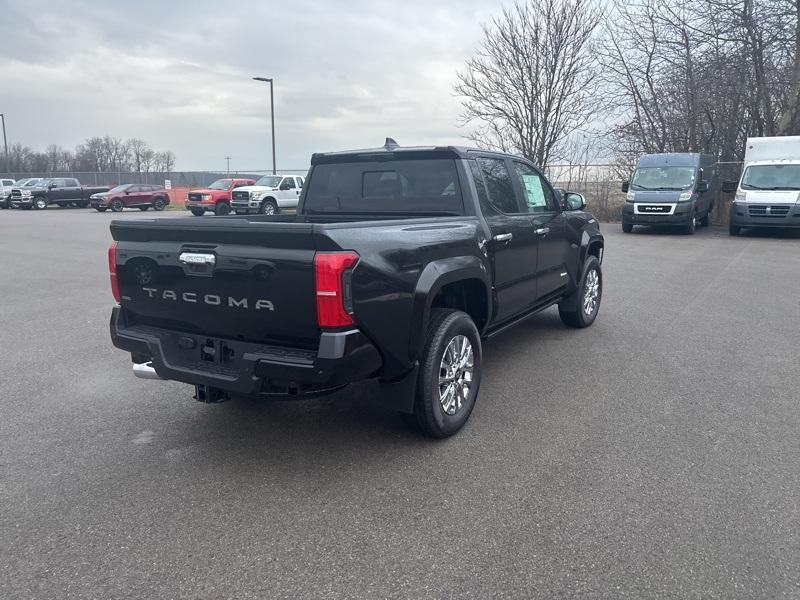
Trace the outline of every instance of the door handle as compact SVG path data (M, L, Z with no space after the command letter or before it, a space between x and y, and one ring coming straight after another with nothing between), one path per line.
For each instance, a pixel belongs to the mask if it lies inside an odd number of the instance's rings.
M550 231L549 227L542 227L544 228L539 228L535 229L535 233L541 235L546 235Z
M505 233L503 234L499 234L492 237L493 241L498 242L507 243L512 240L514 234L510 233Z

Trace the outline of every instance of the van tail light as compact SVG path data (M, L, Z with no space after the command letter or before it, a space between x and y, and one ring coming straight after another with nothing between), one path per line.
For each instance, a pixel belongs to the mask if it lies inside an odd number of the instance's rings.
M121 302L121 297L117 272L116 252L117 246L117 242L113 240L108 249L108 266L112 293L114 298L117 302Z
M352 269L358 260L358 254L354 252L317 252L314 257L315 288L318 326L322 328L348 326L354 323L352 315L353 311L352 288L351 283Z

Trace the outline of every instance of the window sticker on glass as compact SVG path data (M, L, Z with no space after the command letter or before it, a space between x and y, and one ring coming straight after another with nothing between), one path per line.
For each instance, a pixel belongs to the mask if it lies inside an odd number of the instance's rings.
M525 190L527 204L529 208L542 208L546 207L546 202L541 180L538 175L531 175L523 174L522 177Z

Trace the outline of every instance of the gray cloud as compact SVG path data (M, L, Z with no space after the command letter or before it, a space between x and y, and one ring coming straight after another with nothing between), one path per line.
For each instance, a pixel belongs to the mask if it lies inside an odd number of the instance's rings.
M268 86L251 81L253 74L275 78L278 162L283 168L304 168L312 151L374 146L388 134L407 144L463 143L463 131L456 126L459 104L451 89L455 74L480 41L480 25L499 10L499 3L468 0L386 2L382 1L327 2L310 0L234 3L205 0L164 2L5 0L14 27L6 27L0 58L0 111L8 115L9 138L38 148L53 142L69 147L91 135L146 138L155 148L172 149L178 157L178 168L220 169L229 153L236 168L265 168L269 163Z

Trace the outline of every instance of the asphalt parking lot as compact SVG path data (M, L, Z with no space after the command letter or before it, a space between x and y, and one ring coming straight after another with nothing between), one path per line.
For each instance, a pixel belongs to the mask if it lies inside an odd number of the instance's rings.
M111 218L153 218L152 212L117 215L53 208L43 211L0 211L0 598L549 598L553 597L800 598L800 235L731 237L721 229L701 229L692 237L648 231L623 236L618 225L606 225L605 292L597 323L582 332L563 328L554 308L484 345L485 368L479 402L465 431L442 443L411 434L397 417L382 408L374 387L363 385L326 399L288 403L233 402L208 406L193 401L187 385L134 379L127 354L113 348L107 335L111 300L105 255ZM174 211L157 218L185 218Z

